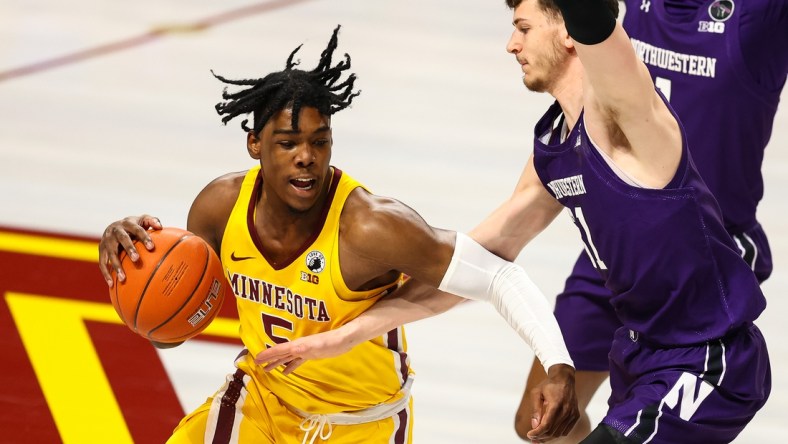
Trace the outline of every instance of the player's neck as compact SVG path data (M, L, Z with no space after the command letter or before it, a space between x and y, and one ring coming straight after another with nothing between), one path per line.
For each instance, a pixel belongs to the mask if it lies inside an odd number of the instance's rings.
M325 213L324 208L327 204L328 186L330 181L327 181L314 205L306 210L296 210L277 197L275 193L267 193L264 188L259 200L256 205L254 223L262 239L273 239L282 244L288 244L310 237L323 221Z
M559 103L565 116L566 123L569 128L573 128L583 108L583 83L582 66L578 63L571 65L564 76L555 84L550 93Z

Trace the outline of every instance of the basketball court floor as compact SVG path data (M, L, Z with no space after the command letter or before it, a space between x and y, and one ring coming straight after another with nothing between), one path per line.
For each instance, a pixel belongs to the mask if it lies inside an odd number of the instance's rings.
M224 128L213 108L223 88L209 70L233 78L255 77L283 67L290 50L302 43L302 67L312 68L336 25L343 24L338 51L350 53L362 94L351 108L334 116L334 163L380 194L396 197L419 211L430 224L467 232L509 195L531 150L532 126L551 101L547 96L527 92L521 84L519 65L503 50L511 29L511 16L503 1L428 1L310 0L140 1L132 2L30 0L0 5L0 337L0 443L162 443L179 419L220 386L238 350L231 301L207 333L176 349L158 352L123 326L115 316L96 264L96 241L107 224L126 215L155 214L167 225L184 227L190 202L206 183L221 174L250 168L244 135L236 121ZM512 424L533 354L490 306L471 302L438 317L408 326L409 351L416 373L414 442L433 444L518 443ZM776 271L763 287L770 305L759 321L771 349L774 387L770 401L736 443L782 443L788 433L784 412L788 411L788 322L788 198L788 111L779 111L764 165L766 192L759 215L771 240ZM563 215L517 258L551 300L558 291L582 247L574 228ZM607 391L603 389L591 403L593 422L605 412Z

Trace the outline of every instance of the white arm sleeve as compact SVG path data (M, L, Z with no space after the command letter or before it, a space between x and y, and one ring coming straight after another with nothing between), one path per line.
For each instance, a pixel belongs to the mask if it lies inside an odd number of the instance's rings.
M490 252L465 234L458 232L453 256L450 264L440 284L439 289L465 298L490 302L515 331L522 337L533 350L545 370L556 364L565 364L573 366L556 319L548 302L543 294L530 279L523 268L515 264L504 260Z

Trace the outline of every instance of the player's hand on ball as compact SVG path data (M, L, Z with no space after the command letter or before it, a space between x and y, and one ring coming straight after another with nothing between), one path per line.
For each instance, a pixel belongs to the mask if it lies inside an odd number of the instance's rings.
M134 240L140 240L149 251L155 247L147 233L148 229L160 230L162 226L158 218L148 215L141 216L131 216L112 223L105 229L99 244L99 267L102 275L110 288L114 285L111 271L115 271L120 282L125 281L125 276L119 256L121 249L125 250L132 262L136 262L140 257L134 245Z
M580 416L574 384L575 369L567 365L559 364L550 367L546 379L530 393L534 416L532 420L532 430L528 433L528 437L532 442L539 443L548 441L569 434Z
M270 371L282 365L286 366L282 373L289 374L309 359L320 359L338 356L345 353L357 344L342 326L338 329L299 338L292 341L276 345L257 354L255 358L256 363L264 366L265 371Z

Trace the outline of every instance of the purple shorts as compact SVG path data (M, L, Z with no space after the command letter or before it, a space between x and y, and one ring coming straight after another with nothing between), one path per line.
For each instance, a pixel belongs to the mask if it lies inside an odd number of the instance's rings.
M616 332L610 355L611 365L611 393L608 412L602 422L621 432L635 443L729 443L737 436L765 403L771 390L771 377L769 359L765 342L759 329L752 324L738 329L723 338L694 346L667 348L655 345L623 328Z
M622 326L609 302L612 293L606 288L600 274L593 266L586 253L582 251L571 274L566 280L564 291L556 297L555 315L561 328L568 350L578 371L608 371L609 367L608 356L615 331ZM771 254L766 236L759 224L744 233L732 235L743 257L751 265L760 283L771 275L772 267Z

